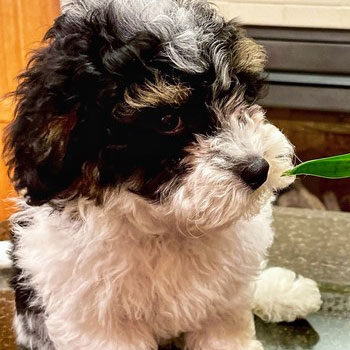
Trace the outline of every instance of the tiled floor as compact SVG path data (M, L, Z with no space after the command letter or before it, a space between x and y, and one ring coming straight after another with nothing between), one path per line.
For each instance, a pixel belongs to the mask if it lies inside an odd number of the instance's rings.
M12 292L9 290L0 290L0 350L14 350L16 349L11 323L12 325L12 318L14 305Z

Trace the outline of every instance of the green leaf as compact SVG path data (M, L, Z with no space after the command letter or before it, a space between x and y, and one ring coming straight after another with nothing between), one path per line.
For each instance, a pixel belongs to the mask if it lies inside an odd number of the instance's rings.
M331 157L312 160L302 163L295 167L283 173L283 176L308 175L332 179L337 179L350 177L350 154L340 155Z

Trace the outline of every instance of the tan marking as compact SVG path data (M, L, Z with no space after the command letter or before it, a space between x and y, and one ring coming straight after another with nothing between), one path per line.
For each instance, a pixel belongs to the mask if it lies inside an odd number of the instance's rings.
M55 152L57 159L63 158L66 152L66 148L68 143L70 133L75 126L77 121L77 115L73 112L63 116L57 116L52 120L48 122L46 131L42 134L42 142L46 145L42 147L51 148L51 152Z
M148 107L155 107L165 105L179 105L187 100L191 92L191 88L188 87L180 83L172 85L167 82L157 74L155 84L148 81L142 86L137 85L130 89L126 89L124 94L125 102L131 107L135 109L140 109Z
M247 37L243 37L236 43L234 47L235 51L234 61L233 63L238 71L248 72L253 73L259 73L263 71L265 66L266 60L266 54L264 48L253 40Z
M74 112L71 113L63 116L58 116L54 119L48 122L46 132L47 140L52 141L50 140L62 139L66 139L69 135L69 134L75 126L77 121L77 118Z

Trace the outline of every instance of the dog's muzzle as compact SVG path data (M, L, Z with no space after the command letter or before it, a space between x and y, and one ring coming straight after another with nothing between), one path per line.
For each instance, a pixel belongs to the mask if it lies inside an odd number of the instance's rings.
M244 163L239 164L236 169L237 173L241 178L252 190L256 190L264 184L267 179L269 170L269 164L263 157L254 156L244 161Z

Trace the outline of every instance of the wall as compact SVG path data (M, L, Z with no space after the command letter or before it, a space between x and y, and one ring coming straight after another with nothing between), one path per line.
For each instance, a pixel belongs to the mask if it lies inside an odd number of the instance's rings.
M345 29L350 29L350 0L213 0L218 6L228 19L238 17L243 24L257 25L284 26L297 27Z

